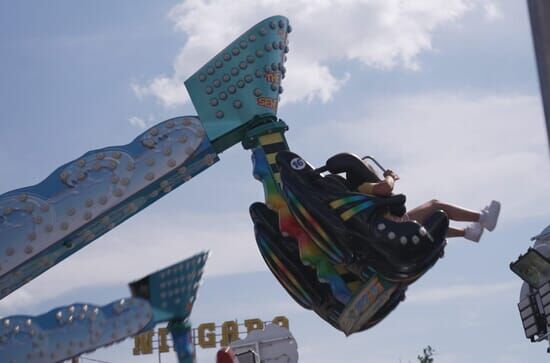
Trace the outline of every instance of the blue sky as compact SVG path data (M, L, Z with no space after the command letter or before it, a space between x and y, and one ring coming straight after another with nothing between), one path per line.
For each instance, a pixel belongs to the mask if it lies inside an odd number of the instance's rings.
M195 323L287 315L299 346L301 363L347 362L409 362L429 343L437 350L436 363L475 362L539 362L548 358L543 344L531 344L524 338L516 307L521 283L509 270L507 265L529 246L529 238L549 224L546 206L550 200L548 152L525 3L511 0L387 1L248 1L146 1L53 1L0 1L0 123L2 129L0 193L39 182L60 165L94 148L127 143L148 126L178 115L195 114L181 83L220 49L259 20L274 14L287 15L292 25L287 78L279 114L291 127L287 135L291 148L318 166L332 154L343 151L374 155L401 175L397 190L407 194L410 207L435 197L479 209L493 198L503 202L502 218L496 231L485 235L479 245L460 240L450 241L445 258L409 290L408 298L392 315L372 330L346 338L291 300L265 267L254 242L247 206L263 197L261 185L251 178L250 154L238 145L222 154L220 163L0 302L0 315L46 312L53 307L78 301L106 303L129 294L125 283L207 248L213 252L192 318ZM117 362L149 362L154 358L134 359L129 342L96 352L92 357ZM199 362L213 362L215 351L199 352Z

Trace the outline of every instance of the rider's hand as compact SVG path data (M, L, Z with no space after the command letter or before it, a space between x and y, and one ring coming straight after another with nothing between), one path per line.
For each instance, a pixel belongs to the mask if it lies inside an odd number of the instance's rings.
M399 180L399 176L393 171L389 169L388 169L383 173L384 177L390 176L391 177L396 181Z

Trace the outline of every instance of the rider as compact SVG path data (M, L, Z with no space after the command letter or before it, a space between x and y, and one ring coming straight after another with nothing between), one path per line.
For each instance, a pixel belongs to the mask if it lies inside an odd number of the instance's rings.
M474 242L478 242L482 236L483 230L493 231L496 226L500 210L500 203L497 201L493 201L481 211L476 211L440 201L435 198L409 211L400 217L389 214L385 217L397 222L415 221L423 225L431 215L438 210L442 210L446 213L450 220L466 222L473 222L465 228L451 227L448 228L447 237L463 237ZM366 162L364 162L367 167L373 175L371 179L358 186L358 192L377 196L386 197L391 196L395 183L400 178L396 173L389 169L384 172L384 179L380 181L371 165Z

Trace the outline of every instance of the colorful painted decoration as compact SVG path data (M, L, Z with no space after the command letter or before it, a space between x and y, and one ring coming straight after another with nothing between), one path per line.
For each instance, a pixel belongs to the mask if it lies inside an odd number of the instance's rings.
M193 363L194 351L190 341L191 327L188 321L208 255L206 251L176 264L154 273L130 284L133 297L120 299L102 307L91 304L76 303L54 309L45 314L37 316L18 315L0 319L0 357L7 362L44 362L63 361L123 340L153 328L158 323L169 322L168 327L173 336L174 346L181 363Z

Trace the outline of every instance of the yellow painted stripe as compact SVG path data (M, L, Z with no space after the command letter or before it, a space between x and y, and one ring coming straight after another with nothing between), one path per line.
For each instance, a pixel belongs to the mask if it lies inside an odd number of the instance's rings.
M268 154L267 153L266 158L269 164L275 164L276 162L276 157L277 153L270 153L272 154Z
M354 208L351 208L345 212L341 214L341 219L344 221L346 221L355 215L357 213L352 209Z
M263 135L259 137L259 141L261 145L267 145L279 142L283 142L283 138L281 133L275 133L271 134Z

